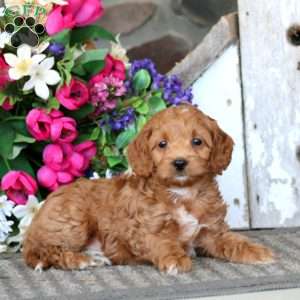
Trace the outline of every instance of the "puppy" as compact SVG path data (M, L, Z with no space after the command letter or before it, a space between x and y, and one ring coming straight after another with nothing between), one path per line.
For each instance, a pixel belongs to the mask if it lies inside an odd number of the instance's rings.
M81 179L70 185L62 187L48 196L47 200L35 217L27 233L23 247L23 255L26 262L32 268L43 268L53 267L65 269L82 269L92 265L151 263L161 271L173 274L190 271L192 266L191 255L195 248L210 256L238 263L264 263L273 261L273 254L268 248L252 242L242 235L230 231L224 219L226 215L226 207L215 180L215 176L222 173L230 163L233 146L233 140L217 126L216 122L191 105L184 105L170 108L155 115L145 126L139 135L128 147L128 157L133 173L109 179L91 180Z

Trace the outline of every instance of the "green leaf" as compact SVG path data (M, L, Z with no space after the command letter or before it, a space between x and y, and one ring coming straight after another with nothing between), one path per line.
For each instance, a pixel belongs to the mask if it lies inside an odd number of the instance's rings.
M108 50L106 49L95 49L91 50L88 50L82 54L79 58L77 58L75 65L80 64L84 64L93 61L104 61L105 57L108 52Z
M12 151L7 158L10 160L14 160L15 159L20 155L21 151L27 147L27 144L25 143L21 143L19 144L14 144L12 150Z
M30 144L35 142L36 140L34 138L20 134L21 133L16 133L15 140L14 138L14 143L27 143L27 144L29 143Z
M28 173L34 177L35 177L35 175L34 171L31 166L31 165L28 160L28 159L24 153L22 151L21 154L17 157L14 159L9 161L12 170L20 170L24 171Z
M98 126L94 128L90 136L90 140L94 141L98 140L100 133L100 129Z
M57 34L51 38L53 40L51 41L57 42L62 44L67 45L70 43L71 35L71 31L69 30L65 30Z
M110 168L112 168L121 163L123 160L121 156L109 156L108 158L107 156L107 161Z
M48 100L47 105L47 107L50 112L53 108L54 109L58 110L60 108L60 104L57 98L53 97L52 97Z
M136 108L136 111L139 113L144 115L148 114L149 110L149 106L147 102L143 102L140 106Z
M9 170L7 167L7 166L3 158L0 156L0 178L2 178Z
M0 105L1 107L7 98L7 94L2 91L0 91Z
M139 92L145 90L150 86L151 82L151 77L148 71L144 69L140 69L134 76L133 81L133 86L135 90L135 91Z
M141 115L142 116L139 116L136 123L137 129L138 132L142 131L141 130L147 122L147 118L145 116Z
M13 145L15 138L16 134L14 129L9 124L5 123L1 123L0 126L0 155L2 155L4 159L8 157L12 151Z
M114 156L115 154L110 147L105 147L103 150L103 155L107 157L110 156Z
M152 115L153 115L158 112L166 108L166 104L164 100L161 98L156 96L152 96L148 101L149 107L150 109L149 114Z
M127 130L120 133L116 139L115 143L118 149L121 149L125 147L132 141L136 134L136 130L135 130L134 126L132 126L127 129Z
M76 120L80 120L86 117L94 111L94 106L91 104L89 103L84 106L83 106L77 110L73 111L68 111L67 114L72 117L76 119Z
M81 44L86 42L92 40L102 39L116 42L115 36L111 33L98 25L90 25L81 28L77 28L72 30L71 39L70 43L73 45L77 43Z
M30 136L25 122L25 117L24 119L20 119L8 120L7 123L10 126L18 133L25 136Z

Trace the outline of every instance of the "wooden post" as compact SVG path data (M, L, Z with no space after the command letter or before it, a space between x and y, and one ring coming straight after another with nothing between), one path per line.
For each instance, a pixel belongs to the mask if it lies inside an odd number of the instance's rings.
M300 225L300 89L300 72L297 65L300 60L300 47L293 46L287 39L287 31L291 25L296 23L300 24L300 0L279 1L275 0L239 0L239 14L243 89L244 101L244 108L246 135L246 150L247 154L251 217L252 227L256 228L296 226Z

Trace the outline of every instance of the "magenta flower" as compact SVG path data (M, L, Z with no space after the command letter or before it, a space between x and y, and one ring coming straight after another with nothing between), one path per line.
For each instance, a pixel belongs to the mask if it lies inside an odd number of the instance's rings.
M85 171L88 167L92 158L94 158L97 152L97 148L95 143L91 141L87 140L89 141L86 141L74 146L74 151L81 154L85 159L84 164L84 169Z
M6 111L11 111L9 110L13 109L14 106L11 104L9 98L7 98L3 103L1 106L2 109Z
M26 204L29 195L35 195L37 191L37 184L35 180L32 176L27 173L23 171L10 171L1 179L1 189L6 192L8 198L17 204L22 205Z
M9 67L6 63L4 58L3 55L0 55L0 90L4 88L10 80L9 74L8 73Z
M52 191L56 190L59 186L73 182L74 178L69 172L61 171L56 172L54 170L47 166L43 166L38 170L37 175L38 180L40 185Z
M67 170L70 166L70 162L69 160L71 156L73 153L73 148L71 144L64 143L66 144L52 144L48 145L44 148L43 155L43 162L44 162L46 166L50 167L52 170L57 171L63 171Z
M35 108L37 109L32 109L28 114L26 118L26 122L27 128L30 133L35 139L39 141L43 141L49 139L50 135L50 128L52 121L51 119L44 110Z
M52 109L50 113L49 112L49 116L53 119L56 119L64 116L64 115L61 111L54 109Z
M59 89L56 93L56 97L61 104L66 108L70 110L76 110L88 102L89 98L89 93L88 89L85 84L80 81L76 79L72 79L69 85L65 85Z
M95 114L98 114L109 111L113 109L117 106L117 98L125 94L126 90L125 86L123 81L113 76L109 76L102 79L102 81L97 82L91 85L90 92L91 99L91 103L96 107Z
M73 119L69 117L60 117L62 118L57 118L53 120L51 125L50 132L50 137L53 142L64 143L70 143L74 141L77 138L78 134L76 127L76 121Z
M46 23L46 30L49 35L53 35L58 33L66 29L71 29L75 27L75 26L79 27L88 25L96 21L103 14L103 10L102 1L98 0L67 0L68 4L63 6L56 5L53 9L48 16Z

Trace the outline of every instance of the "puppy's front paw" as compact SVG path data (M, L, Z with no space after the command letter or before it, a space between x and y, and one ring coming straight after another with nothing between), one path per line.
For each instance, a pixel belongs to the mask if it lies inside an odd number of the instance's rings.
M262 245L254 243L248 242L247 242L242 245L239 255L235 258L236 262L244 263L249 264L262 264L273 263L275 260L275 256L273 252L268 248Z
M161 271L174 276L182 272L188 272L190 271L192 267L192 262L189 256L184 256L178 257L170 256L161 260L159 267L160 271Z

